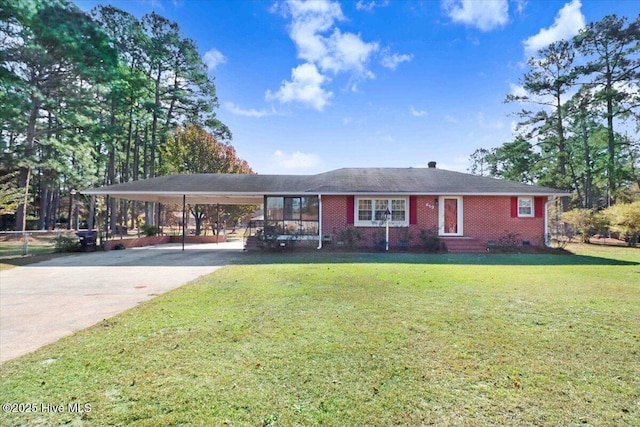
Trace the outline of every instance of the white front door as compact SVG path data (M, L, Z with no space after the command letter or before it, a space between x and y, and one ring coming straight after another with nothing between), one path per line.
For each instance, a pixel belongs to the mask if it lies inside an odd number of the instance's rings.
M463 236L463 198L460 196L441 196L439 199L439 234L443 236Z

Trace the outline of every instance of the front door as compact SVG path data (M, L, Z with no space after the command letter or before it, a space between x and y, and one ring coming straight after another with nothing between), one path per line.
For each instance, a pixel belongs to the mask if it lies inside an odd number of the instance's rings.
M439 199L439 234L443 236L463 236L463 208L462 197L458 196L441 196Z

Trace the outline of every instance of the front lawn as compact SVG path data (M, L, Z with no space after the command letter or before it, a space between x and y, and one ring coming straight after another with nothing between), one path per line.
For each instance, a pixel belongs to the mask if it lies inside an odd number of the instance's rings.
M578 255L504 255L330 254L250 254L239 265L231 266L24 357L1 365L1 403L35 403L36 414L1 413L0 425L215 425L247 426L532 425L638 425L640 409L640 250L577 246ZM64 406L64 413L52 414L47 404ZM90 404L90 412L70 412L85 405Z

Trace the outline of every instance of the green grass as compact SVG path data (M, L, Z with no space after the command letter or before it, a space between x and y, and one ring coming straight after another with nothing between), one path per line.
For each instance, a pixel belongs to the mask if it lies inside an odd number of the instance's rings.
M241 265L231 266L24 357L2 365L0 402L63 403L91 403L91 413L0 414L0 425L222 425L247 426L532 425L640 425L640 250L576 246L577 255L546 255L286 254L248 255Z

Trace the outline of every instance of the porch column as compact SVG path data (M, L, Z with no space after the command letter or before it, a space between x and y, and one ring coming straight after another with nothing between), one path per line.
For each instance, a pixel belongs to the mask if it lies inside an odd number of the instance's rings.
M323 242L322 238L323 234L322 223L322 195L318 193L318 199L319 203L318 207L319 211L318 215L319 221L318 228L319 238L318 236L319 241L317 249L322 249Z
M185 243L185 224L186 218L185 220L186 212L186 195L183 195L183 199L182 218L182 251L184 251Z
M89 210L88 227L89 230L93 230L94 226L95 205L96 199L95 200L95 195L92 194L90 197L90 206Z

